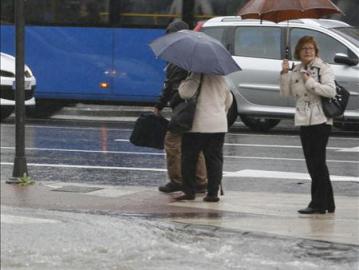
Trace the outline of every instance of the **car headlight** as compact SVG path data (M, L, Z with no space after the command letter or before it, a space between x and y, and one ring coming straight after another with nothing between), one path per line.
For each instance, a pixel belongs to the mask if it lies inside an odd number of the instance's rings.
M30 78L34 76L33 75L30 69L26 68L28 69L25 69L24 74L26 78Z

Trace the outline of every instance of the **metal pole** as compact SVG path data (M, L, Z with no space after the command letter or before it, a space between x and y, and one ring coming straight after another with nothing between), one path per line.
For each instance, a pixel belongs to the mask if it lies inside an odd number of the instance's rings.
M16 183L19 181L18 178L28 174L26 161L25 154L25 106L24 102L25 98L24 73L24 63L25 65L24 57L25 53L24 52L25 21L24 14L24 0L15 0L15 17L16 39L16 74L15 95L16 99L15 106L15 117L16 121L15 134L16 138L15 151L15 157L13 171L13 177L8 180L7 183Z

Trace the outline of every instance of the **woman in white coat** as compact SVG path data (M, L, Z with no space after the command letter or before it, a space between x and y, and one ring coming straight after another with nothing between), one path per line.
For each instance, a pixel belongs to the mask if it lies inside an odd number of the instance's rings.
M300 127L300 136L307 167L312 180L311 189L311 201L307 207L298 211L300 214L323 214L327 211L331 213L335 212L335 207L333 191L326 162L326 148L331 130L333 120L325 116L322 108L321 97L334 97L336 93L335 83L334 81L335 77L330 65L322 61L319 57L319 49L316 42L312 36L304 36L298 42L295 49L295 58L302 62L295 66L293 70L289 73L289 64L287 59L283 59L280 81L280 91L281 95L296 97L295 125Z
M224 76L203 74L201 88L197 103L192 129L188 132L184 133L182 137L182 175L184 184L183 189L185 194L177 198L179 200L195 200L195 173L198 156L202 150L205 157L208 181L207 194L204 198L204 201L211 202L219 202L218 193L222 178L223 170L223 147L225 134L228 130L227 117L227 113L232 103L233 99L232 95L226 82ZM182 98L188 98L194 95L200 84L201 74L193 73L187 79L182 82L179 88L179 93Z

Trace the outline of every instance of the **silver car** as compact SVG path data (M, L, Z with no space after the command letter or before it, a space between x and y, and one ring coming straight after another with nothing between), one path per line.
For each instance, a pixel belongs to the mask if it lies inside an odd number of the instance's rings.
M348 106L343 117L336 119L337 126L344 124L355 128L359 127L359 29L340 21L323 19L308 19L294 20L277 24L271 22L255 20L243 20L239 17L216 17L203 23L199 30L221 41L241 67L242 71L231 74L227 77L232 85L237 107L237 112L243 121L249 128L259 131L265 131L274 127L283 119L294 117L294 99L289 97L280 97L279 92L279 73L281 69L281 62L285 55L286 42L288 38L289 52L289 59L294 63L293 57L295 46L299 38L305 35L315 36L320 48L320 55L323 60L331 64L336 76L336 80L349 91L351 95Z

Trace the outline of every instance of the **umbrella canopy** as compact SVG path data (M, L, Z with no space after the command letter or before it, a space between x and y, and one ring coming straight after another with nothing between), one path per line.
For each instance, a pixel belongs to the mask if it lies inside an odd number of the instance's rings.
M336 13L342 13L342 11L333 3L329 0L250 0L239 10L238 15L245 19L259 19L272 21L277 23L277 22L294 19L307 18L319 18L328 15Z
M168 34L153 41L150 46L156 56L166 61L174 64L188 71L207 74L225 75L240 70L240 68L226 48L217 40L203 33L189 30L184 30L169 34Z

